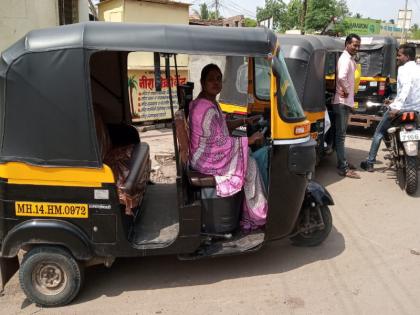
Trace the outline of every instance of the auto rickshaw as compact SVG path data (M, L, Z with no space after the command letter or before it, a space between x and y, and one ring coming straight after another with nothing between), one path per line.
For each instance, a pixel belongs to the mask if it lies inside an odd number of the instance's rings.
M317 143L317 155L318 161L325 155L327 147L325 143L325 134L326 120L329 120L327 108L332 103L335 91L335 75L336 63L342 50L341 43L339 40L325 36L299 35L278 35L279 39L286 63L306 116L311 123L311 136Z
M82 285L84 267L96 264L111 266L115 258L177 254L182 259L196 259L252 252L261 248L266 242L288 238L296 245L315 246L324 241L333 226L329 205L333 204L332 198L322 186L310 180L315 164L315 143L309 136L309 122L305 117L289 75L275 33L263 28L236 28L91 22L33 31L2 53L0 65L0 112L1 116L0 187L0 264L3 286L19 268L20 285L30 300L42 306L64 305L74 300ZM196 172L188 167L188 133L184 112L191 95L192 85L177 85L179 109L175 106L170 75L171 64L177 65L177 54L236 56L250 59L256 64L264 64L270 75L269 100L265 118L269 126L265 141L269 148L268 218L264 229L242 234L239 227L241 194L223 198L216 196L214 177ZM157 53L155 70L160 77L160 57L164 58L166 80L171 111L177 174L175 184L151 184L149 180L150 166L149 147L132 125L128 95L127 60L129 52ZM104 156L104 149L130 152L126 172L120 173ZM134 216L126 215L127 200L134 204ZM20 250L26 252L20 264L17 255Z
M360 126L368 128L382 119L382 108L384 103L384 99L389 96L395 90L397 69L396 62L396 57L398 44L395 38L388 36L383 36L376 35L372 36L361 36L361 46L358 55L358 62L361 66L361 73L360 82L357 93L355 95L355 112L349 116L349 125Z

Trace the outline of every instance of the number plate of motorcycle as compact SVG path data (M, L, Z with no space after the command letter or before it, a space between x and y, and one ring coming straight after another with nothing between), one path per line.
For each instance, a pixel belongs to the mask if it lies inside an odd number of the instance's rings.
M401 131L400 134L400 140L401 142L410 141L419 141L420 139L420 130L414 130L412 131Z

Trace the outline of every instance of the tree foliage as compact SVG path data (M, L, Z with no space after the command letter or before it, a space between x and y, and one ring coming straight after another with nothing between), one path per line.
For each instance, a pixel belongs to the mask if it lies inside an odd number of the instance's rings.
M264 8L257 7L257 20L260 21L265 20L272 17L273 19L274 28L277 30L283 30L287 20L287 7L285 3L281 0L266 0Z
M200 18L203 20L208 20L209 18L209 11L206 3L204 3L200 5Z
M316 32L321 31L329 24L333 17L338 18L338 22L334 27L341 32L348 26L343 21L344 17L349 16L350 12L348 8L345 0L307 0L307 9L304 30ZM260 21L273 17L273 23L276 30L281 32L290 29L302 29L303 0L290 0L287 5L281 0L266 0L264 8L257 7L257 20Z
M245 27L256 27L257 25L257 21L253 19L249 18L245 18Z

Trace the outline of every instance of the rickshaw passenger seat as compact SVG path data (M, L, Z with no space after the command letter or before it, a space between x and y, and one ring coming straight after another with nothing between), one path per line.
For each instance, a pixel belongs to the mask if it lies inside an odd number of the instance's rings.
M181 108L174 115L176 131L176 136L178 141L180 157L183 170L185 171L188 178L189 182L192 186L199 187L215 187L216 183L214 177L210 175L203 174L197 171L190 170L188 163L189 159L189 130L187 122L185 116L184 112Z
M111 125L107 126L104 122L99 112L95 110L95 120L98 140L101 151L102 160L110 166L116 178L116 181L120 203L126 205L126 214L131 214L133 208L137 207L142 201L150 175L151 162L150 159L150 149L148 144L140 142L139 136L136 128L130 125Z

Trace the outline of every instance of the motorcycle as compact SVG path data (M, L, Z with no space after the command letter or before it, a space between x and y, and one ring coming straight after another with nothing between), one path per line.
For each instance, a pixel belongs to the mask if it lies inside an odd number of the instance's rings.
M389 157L391 161L391 165L395 165L400 183L408 195L412 195L417 191L418 181L417 167L418 163L417 159L418 153L418 145L420 138L419 113L414 111L398 113L391 121L391 127L387 130L389 138L391 153Z

